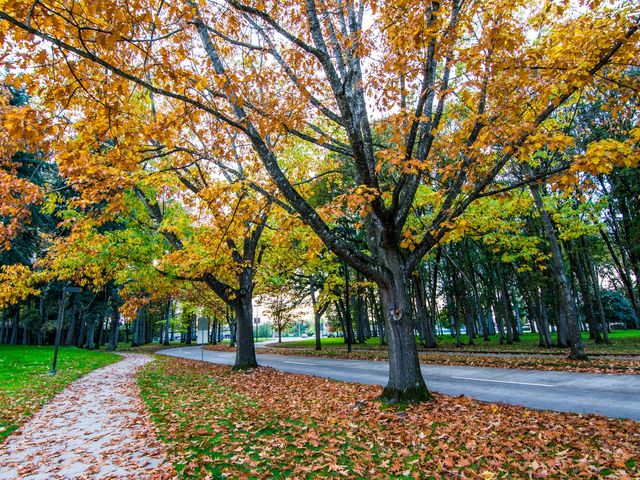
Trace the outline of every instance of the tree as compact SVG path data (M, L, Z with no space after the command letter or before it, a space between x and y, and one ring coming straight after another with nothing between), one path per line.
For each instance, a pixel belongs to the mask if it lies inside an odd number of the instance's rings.
M638 54L638 20L632 5L622 5L614 11L596 1L581 9L542 4L522 6L512 2L394 2L375 3L294 1L265 5L229 0L224 2L137 4L132 14L128 4L114 1L99 8L78 3L14 2L0 11L5 48L24 44L22 52L32 52L34 39L45 41L35 57L14 49L18 68L45 62L62 65L55 69L37 69L40 75L51 75L50 81L27 81L31 90L52 84L51 92L40 92L53 112L59 103L84 110L97 108L91 98L97 87L110 92L105 107L93 115L106 130L123 128L110 125L110 113L128 109L122 99L141 88L164 99L163 109L182 124L216 125L215 130L198 128L198 143L215 154L240 136L254 152L277 187L282 198L343 262L378 285L385 320L391 370L383 398L393 401L420 401L429 397L418 363L409 295L409 278L423 257L457 227L459 218L473 201L492 193L490 186L510 162L527 162L542 141L550 151L562 149L572 140L553 123L553 112L597 81L616 80ZM317 206L296 187L287 168L286 153L295 138L303 141L310 155L339 155L352 169L358 187L341 195L336 205ZM152 136L159 155L168 155L193 143L189 137L176 144L172 129L161 122L134 134ZM366 251L334 227L343 209L357 217L367 243ZM419 209L419 189L429 189L431 198ZM602 149L593 158L602 163L609 158Z
M264 298L266 299L265 305L268 313L278 334L278 342L282 343L282 332L295 322L295 313L294 311L298 306L294 299L289 296L290 292L283 288L277 288L273 293ZM277 287L282 285L273 285Z

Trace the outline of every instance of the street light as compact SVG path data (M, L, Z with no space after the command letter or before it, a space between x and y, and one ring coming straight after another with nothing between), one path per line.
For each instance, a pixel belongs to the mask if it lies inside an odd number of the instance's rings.
M50 371L50 375L56 375L57 371L57 360L60 341L65 308L66 298L66 293L79 293L83 290L79 287L70 287L64 286L62 289L62 294L60 306L58 312L58 316L57 321L55 342L54 347L54 355L53 360L52 367Z

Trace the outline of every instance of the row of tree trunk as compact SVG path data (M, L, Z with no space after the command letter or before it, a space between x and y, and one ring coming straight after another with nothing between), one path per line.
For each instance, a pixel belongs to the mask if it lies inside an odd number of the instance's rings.
M60 299L57 306L45 301L46 295L41 295L38 299L30 298L26 302L13 305L3 310L0 325L0 344L19 345L44 345L53 344L56 333L56 312L60 312ZM80 301L72 296L71 300L65 298L65 309L66 313L62 322L61 344L65 346L74 346L92 349L105 345L111 350L116 350L119 334L119 316L116 308L113 314L101 315L96 312L88 314ZM37 310L34 304L38 301ZM67 307L70 302L70 308Z

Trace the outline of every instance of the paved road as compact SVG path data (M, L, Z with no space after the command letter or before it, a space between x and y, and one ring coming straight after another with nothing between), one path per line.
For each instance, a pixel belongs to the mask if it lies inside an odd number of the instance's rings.
M640 420L640 376L595 374L455 366L422 365L423 374L430 390L449 395L465 395L482 401L507 403L526 406L531 408L580 413L596 413L611 417L620 417ZM365 384L386 384L389 366L386 362L334 359L313 357L260 354L257 359L261 365L272 367L282 371L306 374ZM200 346L168 349L157 353L196 360L203 358L207 362L233 365L235 353L202 350Z

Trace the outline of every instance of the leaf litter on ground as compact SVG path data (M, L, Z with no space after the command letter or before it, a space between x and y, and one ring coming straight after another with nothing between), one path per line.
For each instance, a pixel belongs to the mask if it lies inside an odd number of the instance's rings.
M355 478L370 479L406 478L435 479L464 478L540 478L631 479L640 477L640 424L630 420L615 420L593 415L563 414L501 404L488 404L468 398L434 394L431 402L415 405L390 405L377 401L381 388L281 372L262 367L243 373L234 371L229 367L173 358L160 358L138 373L141 390L181 478Z

